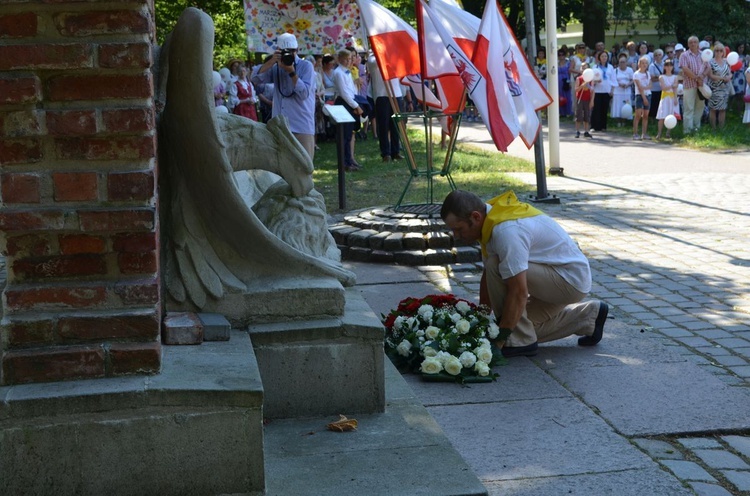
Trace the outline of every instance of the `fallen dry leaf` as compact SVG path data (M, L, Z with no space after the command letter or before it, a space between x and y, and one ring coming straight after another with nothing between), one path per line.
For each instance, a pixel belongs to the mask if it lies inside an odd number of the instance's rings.
M340 414L340 419L327 425L328 430L339 432L343 432L347 431L356 430L358 423L356 419L349 419L345 416Z

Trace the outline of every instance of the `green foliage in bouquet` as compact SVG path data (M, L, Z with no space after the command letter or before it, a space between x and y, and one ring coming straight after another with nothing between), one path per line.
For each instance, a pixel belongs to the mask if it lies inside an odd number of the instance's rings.
M401 301L396 309L383 317L386 329L385 348L386 354L399 369L420 372L425 380L443 380L460 382L487 382L495 380L499 376L490 369L505 362L500 353L493 348L490 340L504 340L508 335L500 335L500 330L490 316L490 308L448 295L429 295L420 299L408 298Z

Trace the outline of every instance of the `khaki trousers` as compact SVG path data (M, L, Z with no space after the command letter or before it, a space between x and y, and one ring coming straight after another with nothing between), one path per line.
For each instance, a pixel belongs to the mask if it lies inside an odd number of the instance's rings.
M296 138L305 149L312 160L314 161L315 149L315 135L305 134L293 133Z
M580 301L587 295L580 292L568 283L549 265L530 263L526 274L529 299L520 319L506 343L509 346L527 346L537 341L541 343L560 339L572 335L589 336L593 334L595 322L599 309L599 300ZM498 321L502 313L507 287L498 270L498 256L493 256L485 261L486 281L492 308Z
M698 88L691 88L683 90L683 112L682 116L683 122L683 129L685 133L690 133L699 130L701 126L701 120L704 112L705 102L698 97Z

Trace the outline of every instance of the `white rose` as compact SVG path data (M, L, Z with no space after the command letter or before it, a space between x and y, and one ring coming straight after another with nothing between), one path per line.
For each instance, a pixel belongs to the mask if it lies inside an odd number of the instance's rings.
M406 323L409 329L413 329L417 323L417 319L414 317L408 317L410 318L406 319Z
M471 368L477 362L477 358L471 351L465 351L460 355L459 360L463 366L463 367L467 368Z
M421 372L429 374L436 374L443 370L443 366L439 360L433 357L429 357L424 360L421 365Z
M453 323L457 323L460 320L462 320L462 316L458 313L452 313L454 314L450 315L450 319L451 319Z
M398 316L395 320L393 325L395 329L400 329L403 324L405 320L406 319L402 316Z
M489 335L490 339L496 339L499 334L499 327L494 323L490 323L489 328Z
M491 349L488 347L483 347L483 346L476 349L475 352L476 357L478 360L487 364L491 363L493 355Z
M491 345L490 341L488 339L484 338L480 338L478 341L479 345L481 346L490 347Z
M424 304L419 307L418 312L421 316L422 315L426 313L431 313L433 312L433 308L432 306L428 304Z
M421 337L425 335L425 331L424 331L420 329L416 333L417 336Z
M490 368L489 368L488 364L483 361L477 361L474 367L475 373L476 371L479 376L488 376L490 372Z
M425 358L429 358L436 357L438 353L436 349L430 346L424 346L422 349L422 353Z
M469 322L467 320L461 319L456 324L456 328L460 334L467 334L470 330L471 326Z
M430 339L434 339L439 335L440 329L434 326L428 326L425 332L426 337Z
M412 345L409 341L405 340L402 340L400 344L397 347L397 351L400 355L404 356L408 356L412 347Z
M439 351L436 356L437 359L440 360L444 367L448 359L449 359L453 356L449 353L444 351Z
M443 366L446 372L453 376L460 374L463 367L459 359L455 356L451 356L444 362Z
M456 305L455 307L460 313L465 315L465 314L471 310L470 306L467 302L463 301L459 301Z

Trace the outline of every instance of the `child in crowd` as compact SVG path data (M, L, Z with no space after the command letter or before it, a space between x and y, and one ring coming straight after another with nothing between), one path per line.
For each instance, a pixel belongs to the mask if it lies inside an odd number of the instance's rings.
M589 129L592 94L592 84L585 81L582 75L576 77L575 84L576 112L575 116L576 138L580 138L580 125L583 124L584 133L584 137L592 138ZM581 72L588 68L588 63L584 62L581 66Z
M639 59L637 72L634 75L635 97L634 95L635 111L635 116L633 122L633 140L646 140L650 139L647 133L650 104L651 90L650 76L647 71L650 64L648 56L644 55ZM638 133L638 127L640 121L642 123L640 136Z
M658 127L656 139L660 139L665 118L670 115L674 115L679 109L677 98L677 91L678 83L676 75L673 74L674 65L672 59L667 59L664 63L664 74L658 77L661 89L661 96L656 117L658 121ZM670 129L667 129L666 134L667 139L671 138L670 133Z

